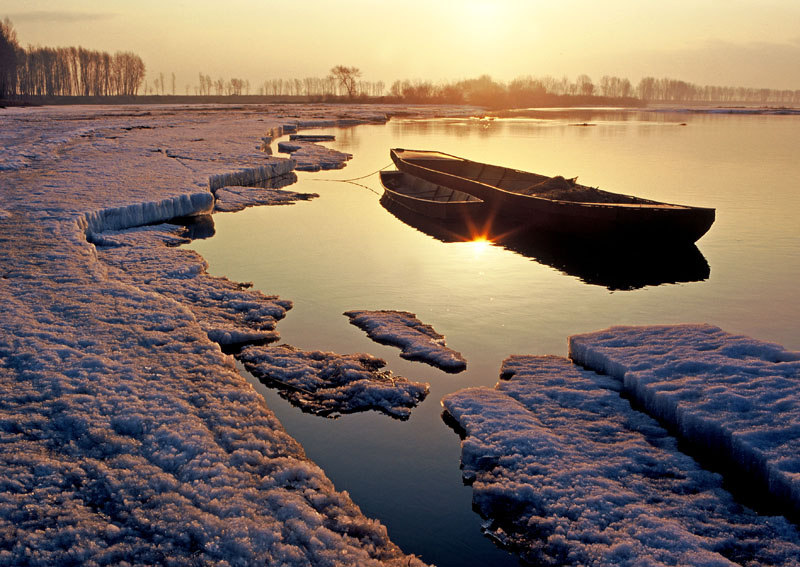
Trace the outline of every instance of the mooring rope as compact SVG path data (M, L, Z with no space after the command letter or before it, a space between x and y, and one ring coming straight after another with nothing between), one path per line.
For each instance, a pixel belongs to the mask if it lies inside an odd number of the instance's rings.
M357 186L362 187L374 193L375 194L380 196L382 194L370 187L366 185L365 185L351 181L343 181Z
M394 164L390 163L385 166L375 171L363 176L350 179L311 179L314 181L324 181L343 182L347 182L347 183L363 179L371 176L393 165Z

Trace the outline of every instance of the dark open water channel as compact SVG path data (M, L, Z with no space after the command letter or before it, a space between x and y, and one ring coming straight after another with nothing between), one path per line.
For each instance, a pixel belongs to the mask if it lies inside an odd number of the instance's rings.
M347 490L366 515L380 519L403 550L442 567L517 565L516 558L495 547L480 531L481 519L470 509L471 489L461 484L459 438L441 420L440 398L463 387L495 385L502 360L511 354L566 354L566 336L616 325L705 322L800 350L800 159L800 117L676 113L583 111L546 113L535 119L392 121L386 125L323 130L338 137L330 146L355 155L344 170L300 174L292 190L319 193L321 198L291 206L253 208L238 213L214 215L217 236L191 245L209 261L211 273L254 283L257 288L293 300L295 306L278 326L283 342L307 349L371 353L386 359L393 372L431 385L431 393L405 423L371 412L331 420L304 414L264 387L258 386L284 425L341 490ZM578 176L581 183L652 199L717 208L717 220L693 253L665 263L642 256L623 259L559 257L550 249L528 244L512 250L481 242L443 242L402 222L379 205L381 189L377 174L352 184L332 181L362 176L389 164L389 147L435 149L474 159L552 175ZM397 349L375 344L341 314L349 309L397 309L411 311L447 337L448 344L468 358L468 371L454 375L399 358Z

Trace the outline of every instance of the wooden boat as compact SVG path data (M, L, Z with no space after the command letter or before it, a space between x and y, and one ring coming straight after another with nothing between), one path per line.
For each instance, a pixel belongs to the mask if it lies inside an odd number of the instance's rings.
M491 214L495 219L534 229L568 234L572 236L619 239L640 244L644 241L693 243L709 230L715 219L715 209L665 203L609 192L578 184L575 180L548 176L472 161L436 151L392 149L390 155L398 170L432 183L468 193L486 201Z
M390 202L427 217L443 220L463 220L479 217L485 209L485 204L482 199L446 186L437 185L420 178L409 175L400 171L380 171L380 177L384 190L383 200Z

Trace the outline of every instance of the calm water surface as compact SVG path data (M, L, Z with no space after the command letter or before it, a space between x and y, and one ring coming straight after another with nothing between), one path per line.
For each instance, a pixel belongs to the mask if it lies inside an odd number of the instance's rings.
M324 130L338 137L330 146L355 155L344 170L302 174L292 190L318 193L320 198L290 206L252 208L239 213L214 215L217 236L191 245L208 260L211 273L254 283L258 289L293 300L295 306L278 328L285 343L308 349L371 353L386 359L393 372L431 385L431 393L405 423L371 412L330 420L301 413L270 390L257 385L290 434L296 438L341 490L347 490L366 515L380 519L403 550L440 566L517 565L515 557L499 549L480 533L481 520L471 509L471 489L461 484L459 438L442 422L439 400L450 391L473 386L494 386L502 360L511 354L567 354L567 336L621 324L706 322L800 350L800 231L797 218L800 207L800 117L585 111L547 114L535 119L392 121L386 125ZM653 274L654 259L638 256L615 263L611 257L591 262L555 258L534 245L513 250L481 242L443 242L402 222L379 204L381 188L376 174L352 184L337 182L371 173L389 164L390 147L436 149L468 158L553 175L578 176L581 183L652 199L717 208L717 220L692 255L672 260ZM341 313L351 309L395 309L411 311L447 337L448 345L464 354L469 364L467 372L454 375L399 358L397 349L373 343Z

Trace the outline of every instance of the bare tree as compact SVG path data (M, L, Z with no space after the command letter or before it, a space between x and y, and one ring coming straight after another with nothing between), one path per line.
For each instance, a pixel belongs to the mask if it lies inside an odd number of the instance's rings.
M576 82L576 89L578 94L585 96L591 96L594 92L594 86L592 81L590 77L586 74L582 74L577 77Z
M343 88L349 98L354 98L357 90L357 80L361 75L361 71L355 67L348 67L341 65L337 65L331 69L331 75L335 82Z
M17 40L16 32L11 21L7 17L0 22L0 98L2 98L16 94L17 88L17 76L19 59L22 52Z

